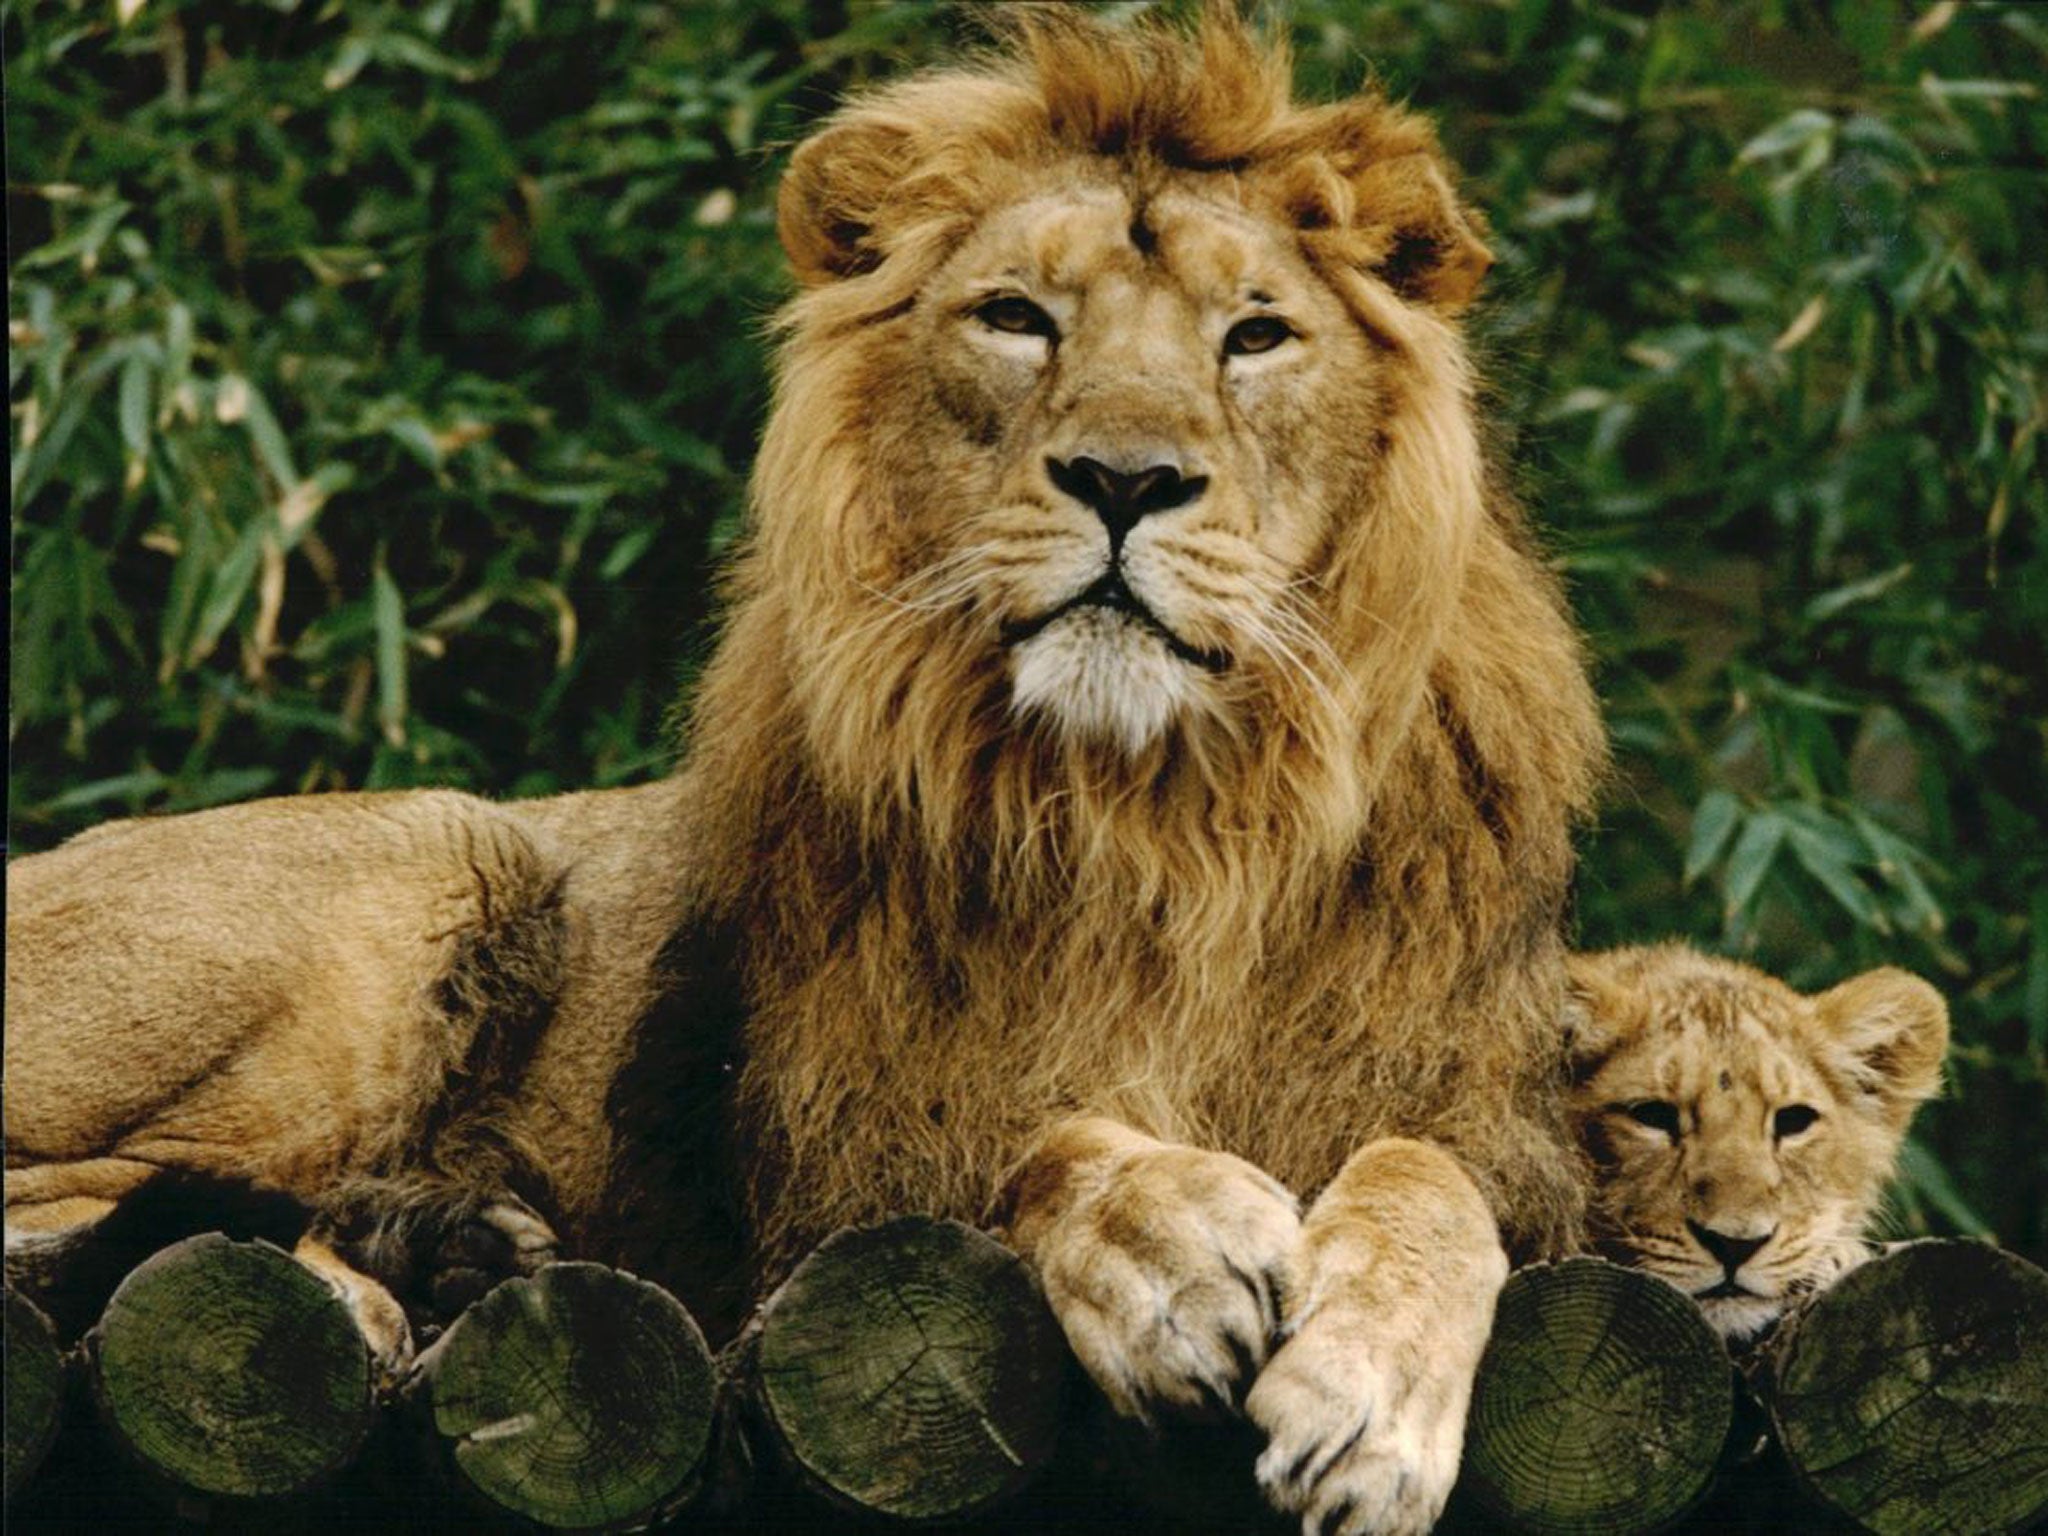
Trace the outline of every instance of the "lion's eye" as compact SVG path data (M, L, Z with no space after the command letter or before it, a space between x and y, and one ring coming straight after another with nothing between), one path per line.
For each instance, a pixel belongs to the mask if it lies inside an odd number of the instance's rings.
M1675 1140L1681 1131L1677 1105L1666 1101L1643 1100L1630 1102L1619 1106L1620 1111L1639 1124L1661 1132Z
M1038 335L1054 341L1057 337L1057 328L1051 317L1036 304L1017 296L1002 296L984 302L973 310L975 317L990 328L1004 333Z
M1819 1111L1810 1106L1799 1103L1778 1109L1775 1113L1773 1123L1775 1136L1781 1139L1799 1135L1817 1122L1820 1117Z
M1248 318L1233 325L1225 336L1223 350L1226 355L1248 355L1271 351L1296 334L1286 322L1272 316L1259 315Z

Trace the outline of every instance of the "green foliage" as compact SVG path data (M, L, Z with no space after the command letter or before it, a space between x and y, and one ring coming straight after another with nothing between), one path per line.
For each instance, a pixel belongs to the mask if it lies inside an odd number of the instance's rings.
M273 5L131 0L8 8L14 250L10 361L15 444L14 813L20 840L37 845L113 812L190 808L268 790L442 782L521 794L643 777L668 759L661 722L706 603L708 557L730 530L764 395L757 333L783 288L772 235L765 136L794 126L791 98L843 77L918 13L882 12L837 41L806 43L801 5Z
M664 712L700 643L712 564L732 528L764 396L761 330L785 286L771 233L776 150L848 85L947 48L960 32L950 11L869 0L702 0L544 7L536 1L8 0L13 506L13 828L19 846L41 846L103 817L313 787L446 782L513 794L633 780L668 762ZM1639 8L1570 0L1297 0L1279 5L1315 89L1340 90L1366 73L1434 114L1494 223L1495 297L1480 318L1496 388L1487 409L1571 579L1597 658L1619 769L1582 872L1580 924L1587 944L1686 934L1817 984L1883 961L1929 974L1954 1001L1956 1102L1931 1116L1902 1183L1904 1224L1984 1225L2039 1253L2048 1236L2048 476L2043 476L2048 21L2027 5L1776 0Z
M2048 416L2048 278L2036 254L2048 217L2048 25L2026 7L1754 4L1660 9L1653 17L1558 3L1374 6L1360 20L1335 1L1318 7L1321 45L1374 58L1385 82L1434 109L1494 218L1504 294L1488 319L1502 383L1498 407L1591 630L1620 772L1581 872L1581 930L1588 945L1673 934L1713 942L1813 986L1888 961L1928 974L1954 1002L1956 1104L1930 1115L1901 1185L1905 1226L1931 1218L2041 1249L2048 1235L2048 841L2048 493L2038 435Z

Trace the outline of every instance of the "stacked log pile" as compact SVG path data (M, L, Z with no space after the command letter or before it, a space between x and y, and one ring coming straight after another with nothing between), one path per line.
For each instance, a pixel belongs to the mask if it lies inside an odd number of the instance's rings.
M255 1529L810 1530L935 1525L961 1530L1286 1531L1252 1494L1257 1436L1233 1421L1151 1438L1114 1419L1081 1380L1026 1268L990 1238L952 1222L908 1218L835 1235L802 1264L718 1359L681 1305L654 1285L592 1264L561 1264L495 1288L432 1346L408 1382L380 1389L350 1316L321 1282L270 1245L203 1237L167 1249L129 1275L88 1335L68 1350L27 1300L7 1297L6 1490L9 1529L27 1532L181 1520ZM1523 1271L1509 1281L1476 1388L1463 1473L1445 1528L1539 1533L1689 1531L2021 1532L2048 1517L2048 1273L1984 1244L1913 1243L1859 1269L1796 1316L1740 1370L1688 1299L1645 1276L1586 1258Z

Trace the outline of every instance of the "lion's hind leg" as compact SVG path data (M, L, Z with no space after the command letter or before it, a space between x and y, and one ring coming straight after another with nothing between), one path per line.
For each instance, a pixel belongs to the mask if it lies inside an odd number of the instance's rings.
M339 1285L389 1355L403 1350L391 1284L435 1271L373 1250L359 1263L351 1227L417 1237L431 1250L478 1212L517 1212L482 1223L504 1236L501 1270L516 1271L543 1249L543 1221L508 1192L518 1187L544 1206L547 1187L521 1149L514 1107L527 1064L563 988L570 935L563 864L508 813L468 796L439 791L277 800L107 828L8 868L7 1147L10 1207L34 1203L36 1181L114 1171L114 1185L77 1190L119 1203L135 1178L167 1170L284 1192L315 1218L282 1245L312 1236L303 1258ZM489 1253L475 1251L465 1267L479 1273Z

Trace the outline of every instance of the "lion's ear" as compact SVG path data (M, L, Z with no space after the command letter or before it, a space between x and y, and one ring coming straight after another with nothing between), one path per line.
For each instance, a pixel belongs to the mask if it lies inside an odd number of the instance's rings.
M1434 154L1416 154L1364 167L1352 179L1360 217L1384 230L1384 253L1374 269L1402 297L1455 313L1472 301L1495 258L1484 240L1484 219L1476 210L1464 208Z
M871 115L855 115L824 128L798 146L778 189L777 234L800 283L816 286L874 269L882 257L876 228L889 195L915 161L908 127Z
M1861 974L1819 995L1814 1001L1821 1028L1840 1065L1857 1086L1875 1098L1895 1124L1903 1126L1916 1105L1937 1093L1949 1033L1948 1014L1944 999L1930 984L1903 970L1885 967Z
M1404 299L1453 314L1470 304L1493 262L1483 216L1460 199L1432 130L1422 120L1373 96L1333 109L1321 124L1321 151L1293 163L1285 196L1290 212L1305 234L1333 241L1342 260L1377 277Z
M1585 1083L1622 1041L1628 992L1617 972L1617 952L1569 954L1566 959L1565 1041L1568 1070L1574 1083Z

